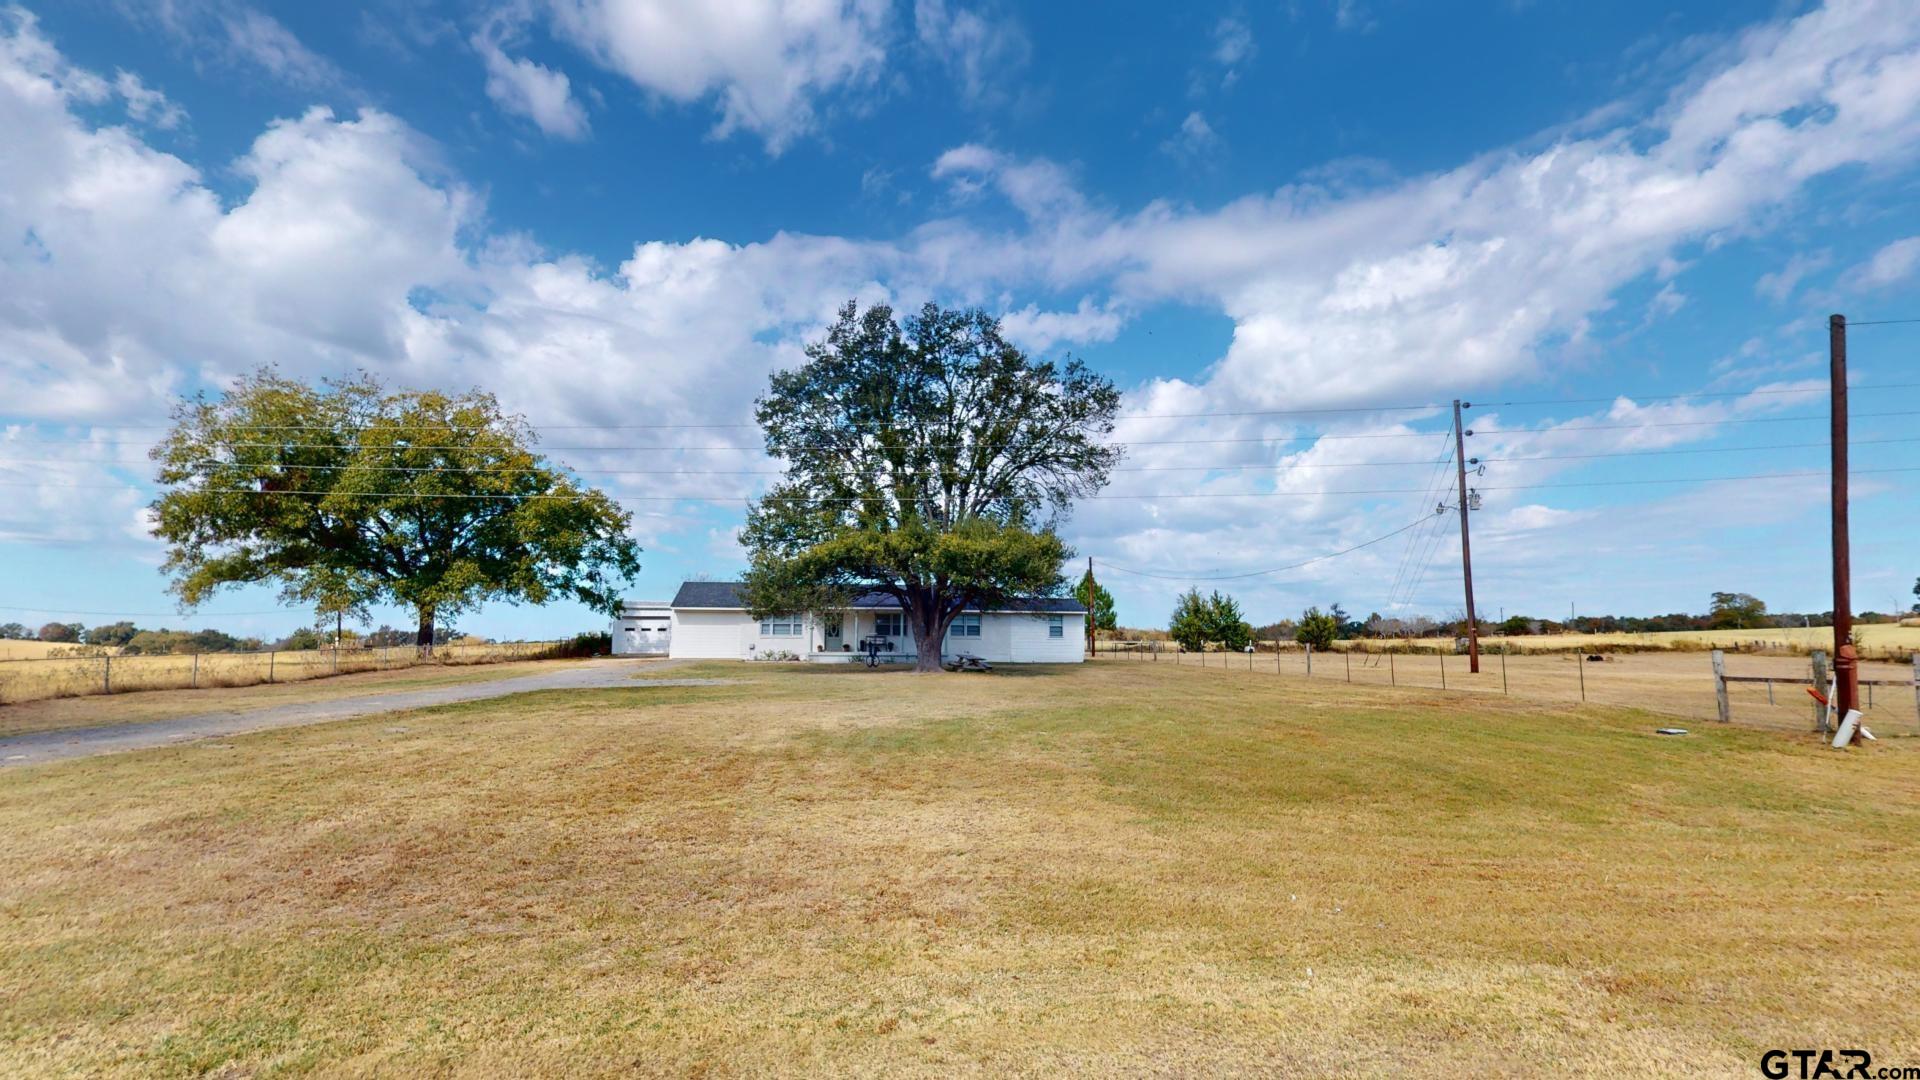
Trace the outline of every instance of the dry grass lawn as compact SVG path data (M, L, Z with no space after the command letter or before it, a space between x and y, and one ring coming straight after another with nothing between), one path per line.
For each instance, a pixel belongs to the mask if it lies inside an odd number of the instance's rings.
M1106 662L1075 668L946 676L730 664L676 670L748 680L729 686L547 693L0 773L0 1074L989 1074L1266 1072L1287 1075L1752 1075L1767 1047L1868 1047L1878 1064L1919 1063L1920 740L1896 739L1843 754L1782 733L1722 727L1660 739L1648 714L1369 686L1330 699L1317 684L1218 670Z

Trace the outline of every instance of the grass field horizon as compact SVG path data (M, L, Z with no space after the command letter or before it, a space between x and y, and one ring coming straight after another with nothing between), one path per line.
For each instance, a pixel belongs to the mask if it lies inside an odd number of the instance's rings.
M1769 1046L1864 1046L1889 1064L1920 1059L1920 1024L1905 1005L1920 988L1917 740L1836 753L1805 736L1721 726L1661 739L1653 714L1366 685L1332 699L1319 684L1195 667L1117 662L964 676L783 665L690 665L675 675L725 674L732 685L543 693L20 770L0 779L0 825L11 871L0 883L0 977L8 987L0 1070L10 1074L599 1073L1191 1073L1752 1074Z

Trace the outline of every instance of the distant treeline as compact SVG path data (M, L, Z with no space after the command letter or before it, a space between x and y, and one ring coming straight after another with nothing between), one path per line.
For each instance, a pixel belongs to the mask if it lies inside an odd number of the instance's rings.
M34 630L17 622L0 624L0 639L31 640L76 646L76 650L111 649L122 655L180 655L202 653L257 652L267 650L297 651L331 648L334 644L333 627L302 627L281 638L269 641L256 636L236 636L214 629L186 630L139 627L129 620L91 627L78 623L49 622ZM340 648L387 648L410 647L416 643L416 631L385 626L365 634L348 629L341 632ZM435 645L445 645L462 636L456 628L444 626L435 629Z

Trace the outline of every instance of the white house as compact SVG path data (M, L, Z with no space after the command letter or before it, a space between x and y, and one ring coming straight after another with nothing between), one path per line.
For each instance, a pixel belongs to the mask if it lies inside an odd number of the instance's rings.
M884 638L889 644L880 653L885 660L906 661L916 657L915 645L897 599L883 593L866 593L839 610L752 619L739 596L740 582L684 582L671 602L670 655L675 658L749 659L772 656L822 662L851 662L862 659L861 642L868 637ZM941 651L947 657L965 653L998 663L1076 663L1083 660L1086 610L1076 599L1040 597L1018 600L1001 609L962 612L950 628Z

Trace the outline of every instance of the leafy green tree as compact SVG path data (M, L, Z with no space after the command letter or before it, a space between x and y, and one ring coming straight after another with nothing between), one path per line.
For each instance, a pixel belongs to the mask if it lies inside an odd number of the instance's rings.
M566 595L610 613L618 605L620 586L638 573L638 547L628 533L631 519L612 500L546 463L531 448L536 438L523 421L503 414L491 394L390 390L368 374L314 388L261 368L215 401L200 397L176 407L172 431L153 452L165 492L153 505L156 535L168 543L172 591L190 607L224 587L267 582L279 584L283 599L325 611L360 611L375 601L402 604L418 612L417 645L432 648L438 620L491 599L541 604Z
M1245 620L1240 605L1230 597L1214 591L1208 601L1209 639L1232 651L1243 651L1252 642L1253 628Z
M90 628L86 633L85 640L88 645L110 647L125 646L139 631L131 621L120 621L115 623Z
M1920 578L1916 578L1915 587L1914 585L1913 593L1917 599L1911 610L1915 613L1920 614Z
M1169 623L1169 636L1186 651L1198 651L1204 648L1211 630L1211 613L1207 600L1201 596L1197 589L1191 588L1177 599L1176 606Z
M1713 629L1753 629L1766 625L1766 604L1750 594L1726 592L1713 592L1711 599L1709 618Z
M78 643L82 641L85 633L85 627L78 623L70 623L48 622L38 629L37 637L41 642L64 643Z
M1177 599L1176 608L1170 621L1169 635L1186 650L1198 651L1213 643L1231 650L1242 650L1252 642L1254 630L1244 619L1237 601L1216 591L1204 598L1196 589L1191 589Z
M776 373L756 412L769 453L786 462L786 477L752 507L741 539L751 555L744 596L755 614L831 609L869 588L898 599L917 647L919 671L937 671L946 630L963 608L1000 605L1022 595L1058 595L1065 586L1060 566L1070 553L1053 528L1075 499L1102 488L1121 452L1107 442L1120 399L1112 384L1075 360L1062 365L1032 361L1003 338L997 320L979 311L949 311L930 304L902 324L884 304L861 310L850 301L801 367Z
M1316 605L1305 610L1298 621L1295 638L1298 643L1310 645L1317 650L1327 650L1336 639L1339 628L1338 620L1330 613L1324 613Z
M1089 571L1074 588L1074 596L1088 609L1089 617L1097 630L1113 630L1117 628L1117 615L1115 601L1111 593L1094 579ZM1088 587L1090 583L1093 587L1090 595Z
M29 639L32 635L28 628L19 622L9 622L0 625L0 640L22 640Z
M309 627L300 627L279 642L276 647L281 650L298 651L308 651L322 649L325 644L320 633Z

